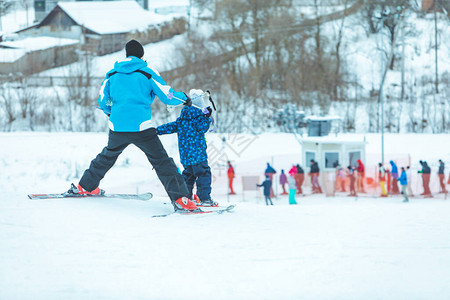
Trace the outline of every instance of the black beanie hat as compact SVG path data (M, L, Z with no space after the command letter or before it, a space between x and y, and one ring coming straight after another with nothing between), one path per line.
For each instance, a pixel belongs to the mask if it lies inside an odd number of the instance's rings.
M134 40L130 40L126 45L125 47L126 51L126 57L133 56L140 58L142 58L144 54L144 50L142 46L138 41Z

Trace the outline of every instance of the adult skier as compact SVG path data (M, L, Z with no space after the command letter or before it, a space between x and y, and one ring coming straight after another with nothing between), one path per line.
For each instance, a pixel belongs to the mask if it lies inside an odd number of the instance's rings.
M444 182L445 178L445 166L444 162L440 159L439 160L439 164L438 175L440 183L440 193L447 193L446 187Z
M297 190L297 194L303 194L302 187L304 180L305 176L303 168L298 164L296 165L297 171L296 175L295 173L295 178Z
M392 194L399 194L398 183L398 179L399 175L398 172L398 168L394 161L392 159L390 162L392 168L391 169L392 182L392 186L391 190Z
M350 164L347 169L347 177L348 177L350 182L349 185L350 194L347 196L357 196L355 186L355 170Z
M378 171L379 177L379 181L382 193L380 197L388 197L386 190L386 184L385 186L386 177L385 179L386 172L384 167L382 163L380 163L378 164L379 168L379 173Z
M364 183L365 173L365 167L360 158L357 161L357 191L360 192L365 193Z
M281 172L279 181L281 186L282 186L283 192L282 191L281 195L287 195L288 193L286 191L285 186L288 181L287 178L286 174L284 173L284 169L282 169ZM289 171L289 175L291 172L292 171Z
M408 194L407 189L408 184L408 180L406 171L404 167L401 167L401 174L399 179L401 186L401 193L403 194L404 198L403 202L409 202Z
M319 181L320 170L317 162L312 159L310 160L311 164L310 173L312 186L313 190L313 194L316 193L322 193L322 190L320 186Z
M268 163L267 162L267 166L265 170L265 175L268 176L269 176L269 179L272 183L273 179L273 175L277 173L275 169ZM274 197L273 185L271 185L270 193L270 197Z
M422 164L422 174L423 178L424 194L423 192L424 197L429 198L433 197L429 186L431 173L431 169L426 161L424 161L420 164Z
M235 195L236 193L234 191L233 187L233 183L235 176L235 172L233 166L232 166L230 161L227 162L228 165L227 174L229 182L229 187L230 191L229 194L231 195Z
M408 196L413 197L412 184L412 172L410 166L407 166L406 168L407 184Z
M154 168L170 199L176 211L189 211L196 210L197 206L188 198L189 194L186 185L173 160L167 154L156 133L156 129L151 119L151 106L156 95L164 103L168 105L177 105L181 103L190 104L190 100L183 92L175 92L163 79L157 71L147 66L146 61L142 60L145 51L142 46L137 40L131 40L125 45L126 58L115 63L113 69L108 72L101 86L98 102L99 106L109 118L109 131L108 144L97 156L92 162L81 178L77 187L73 184L68 193L79 194L101 194L105 192L99 189L99 184L107 172L114 164L119 156L128 145L133 144L143 151Z

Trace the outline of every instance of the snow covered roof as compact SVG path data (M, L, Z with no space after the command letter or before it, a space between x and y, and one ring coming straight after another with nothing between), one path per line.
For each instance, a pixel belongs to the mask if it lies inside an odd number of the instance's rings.
M58 46L64 46L73 45L79 43L78 40L59 38L51 37L31 37L19 40L13 41L6 41L0 43L0 47L5 47L8 49L0 48L0 62L13 62L17 60L28 52L46 49Z
M26 54L26 51L22 49L8 49L0 48L0 63L11 63L16 61L20 58Z
M306 137L302 138L302 143L307 144L350 144L361 145L366 143L366 141L365 136L356 134L352 135L346 134L330 134L326 136L314 137Z
M311 121L326 121L341 120L341 117L337 116L332 116L328 115L330 116L309 116L305 118L306 121L310 120Z
M58 2L58 6L77 23L99 34L106 34L130 32L138 30L143 31L152 25L158 24L173 18L173 16L161 16L143 9L136 1L78 1L74 2Z

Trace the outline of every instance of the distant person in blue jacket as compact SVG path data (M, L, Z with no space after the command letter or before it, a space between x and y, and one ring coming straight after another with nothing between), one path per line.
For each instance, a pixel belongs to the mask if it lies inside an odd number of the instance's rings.
M391 169L392 182L391 193L394 194L399 194L400 192L398 188L398 180L399 176L398 172L398 168L394 161L392 159L390 162L392 168Z
M175 121L157 127L157 134L160 135L175 133L178 135L178 145L181 163L184 168L182 174L187 186L190 198L195 200L196 204L200 206L218 206L218 203L211 199L211 170L208 164L206 148L207 148L205 137L205 133L209 130L211 122L210 117L213 109L207 106L202 98L203 90L190 90L190 96L192 99L192 107L185 106L182 110L180 115ZM197 188L196 195L193 195L193 189L195 183Z
M265 179L261 184L257 184L258 187L263 187L263 193L265 197L266 206L267 205L273 205L273 203L271 199L271 192L272 182L269 177L270 176L266 175Z
M265 175L268 176L269 176L270 181L273 181L273 175L277 173L275 169L268 163L267 162L267 166L265 170ZM273 189L273 187L272 185L270 192L270 196L273 197L275 196Z
M92 162L81 178L77 187L73 184L67 193L78 194L101 194L105 192L99 189L99 184L109 169L112 168L118 157L128 145L133 144L143 151L154 168L169 197L176 211L189 211L196 210L197 206L187 198L189 194L186 185L173 160L167 154L156 133L156 129L152 121L151 112L151 106L156 96L164 103L168 105L178 105L182 103L190 105L190 100L183 92L176 92L164 81L159 72L147 66L147 62L143 60L144 50L143 46L136 40L131 40L125 45L126 58L116 62L113 69L108 72L101 86L98 101L99 108L109 117L109 135L108 144Z
M401 171L402 171L399 179L400 183L402 189L401 190L402 195L403 193L404 198L403 202L409 202L408 194L407 189L408 184L407 175L406 171L404 167L401 167Z

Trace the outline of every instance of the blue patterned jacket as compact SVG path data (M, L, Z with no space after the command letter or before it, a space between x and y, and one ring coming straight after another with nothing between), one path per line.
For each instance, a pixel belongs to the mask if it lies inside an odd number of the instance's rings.
M193 107L189 107L185 106L182 110L180 115L177 120L157 127L157 134L159 135L175 133L175 131L178 135L178 144L181 164L185 167L195 165L206 160L207 160L205 133L209 130L211 119L206 117L200 109Z

